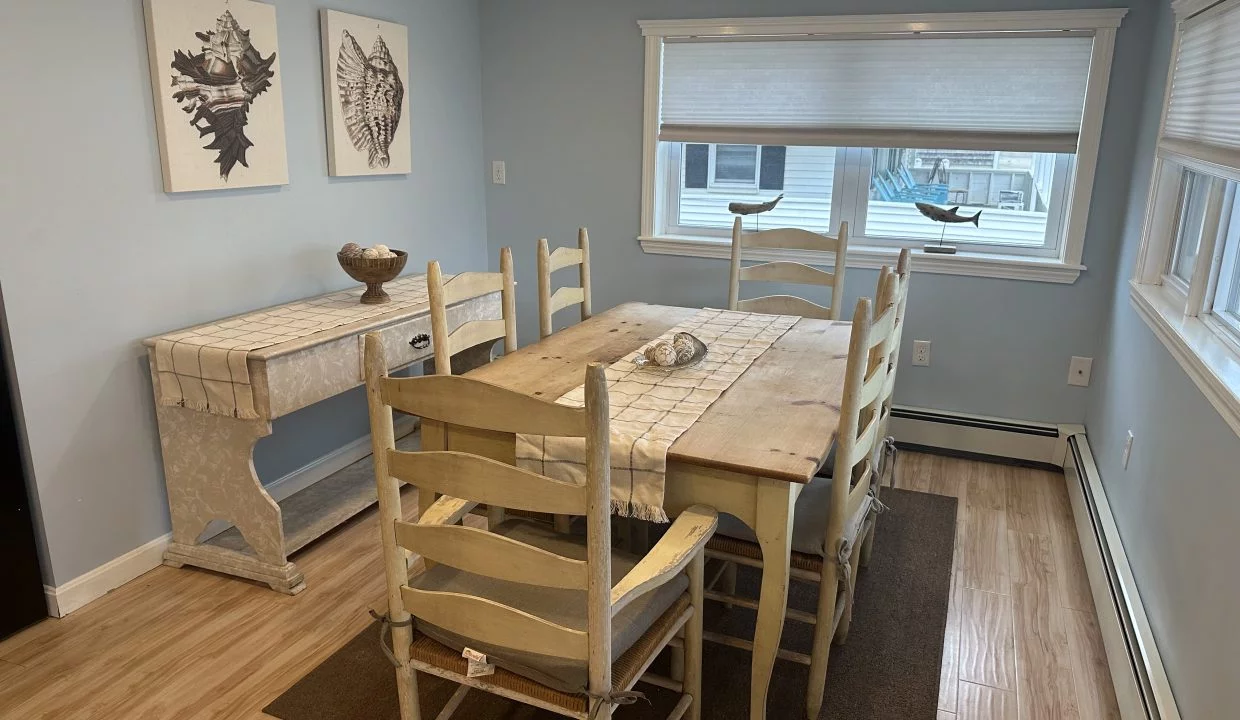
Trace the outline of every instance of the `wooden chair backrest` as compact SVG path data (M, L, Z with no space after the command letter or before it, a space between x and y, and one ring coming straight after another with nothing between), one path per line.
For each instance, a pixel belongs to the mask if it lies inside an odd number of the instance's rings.
M910 259L911 251L907 248L901 250L893 277L896 284L894 288L894 302L896 307L895 324L889 350L888 363L888 377L882 395L882 418L880 430L880 440L885 436L893 398L906 311L911 277Z
M848 240L848 222L842 222L836 238L796 228L781 228L749 233L742 232L742 218L738 216L733 224L731 266L729 294L729 309L774 314L788 314L820 319L838 320L843 300L843 289ZM742 300L740 296L740 281L766 281L831 287L831 305L826 307L797 296L787 295L774 295ZM750 248L787 249L833 252L834 266L830 272L799 262L779 261L743 266L744 250Z
M451 356L461 351L489 341L504 339L504 354L514 352L517 348L514 275L511 249L507 247L501 249L500 272L466 272L458 274L445 282L438 261L428 262L427 279L436 374L451 375ZM468 321L453 330L448 330L447 307L456 303L494 293L501 292L501 318Z
M876 303L865 297L859 299L854 313L836 444L834 479L826 541L830 553L841 536L845 521L859 508L869 490L874 473L872 461L874 450L881 438L879 433L883 418L882 406L889 375L888 368L896 326L898 279L889 267L884 266L880 271Z
M378 335L366 335L365 365L375 450L374 461L379 498L390 616L397 621L413 616L448 630L492 645L588 662L591 693L611 691L611 590L609 409L604 365L591 363L585 373L585 408L562 406L467 377L438 375L410 378L389 378ZM586 450L586 484L578 485L560 481L476 454L448 450L397 451L391 431L393 408L447 425L487 431L584 438ZM587 520L587 560L574 560L488 531L455 524L441 524L428 517L414 523L403 521L399 490L401 482L463 500L532 511L584 515ZM469 573L520 583L584 591L588 621L586 632L569 628L482 596L415 589L408 584L405 550Z
M592 315L590 261L588 231L583 227L578 230L578 248L560 247L550 253L547 238L538 240L538 281L540 324L540 338L544 338L553 333L552 316L558 311L579 303L581 320L587 320ZM561 287L552 294L551 289L551 276L556 270L576 265L579 270L579 287Z

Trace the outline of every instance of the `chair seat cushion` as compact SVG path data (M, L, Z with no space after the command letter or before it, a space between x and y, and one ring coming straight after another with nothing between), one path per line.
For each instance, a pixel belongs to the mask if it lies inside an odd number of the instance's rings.
M826 558L825 537L830 506L833 480L829 477L815 477L802 491L795 506L793 535L791 546L794 552ZM751 543L757 543L757 537L752 529L733 515L720 513L716 534ZM870 505L868 498L845 523L845 536L851 543L855 540Z
M488 578L440 564L413 579L409 585L421 590L461 593L483 597L569 628L583 631L587 630L587 599L585 591L550 588ZM467 647L486 654L489 662L548 686L566 692L580 692L588 685L586 662L537 654L489 644L419 621L416 629L458 652ZM612 619L612 661L624 654L688 589L688 578L682 574L631 603ZM498 534L578 561L587 559L586 538L580 535L561 535L545 524L519 518L506 521L493 530ZM617 583L640 561L641 557L620 551L612 551L612 584Z

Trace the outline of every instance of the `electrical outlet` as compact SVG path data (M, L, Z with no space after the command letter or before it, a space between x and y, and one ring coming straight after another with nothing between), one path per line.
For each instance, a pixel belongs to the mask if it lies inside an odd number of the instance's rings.
M1132 430L1130 429L1127 433L1127 437L1123 448L1122 457L1122 465L1125 470L1128 468L1134 437Z
M1076 386L1085 387L1089 385L1092 366L1092 358L1073 356L1070 363L1068 382L1069 386Z
M502 185L506 184L506 165L504 161L492 161L492 184Z
M927 340L914 340L913 347L912 366L929 366L931 357L931 342Z

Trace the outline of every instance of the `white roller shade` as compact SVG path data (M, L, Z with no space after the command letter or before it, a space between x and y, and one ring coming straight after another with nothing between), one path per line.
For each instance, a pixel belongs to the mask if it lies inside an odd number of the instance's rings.
M661 92L660 140L676 141L743 142L848 146L942 148L1075 152L1081 124L1093 43L1091 35L945 36L872 39L760 40L669 40L664 43Z
M1240 2L1231 1L1206 11L1186 21L1180 38L1161 144L1167 149L1206 162L1223 164L1240 169Z

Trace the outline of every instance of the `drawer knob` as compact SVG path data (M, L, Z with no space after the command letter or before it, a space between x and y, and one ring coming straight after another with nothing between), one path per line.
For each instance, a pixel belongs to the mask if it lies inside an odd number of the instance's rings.
M424 349L430 346L431 342L431 339L429 335L425 333L417 334L408 342L414 349Z

